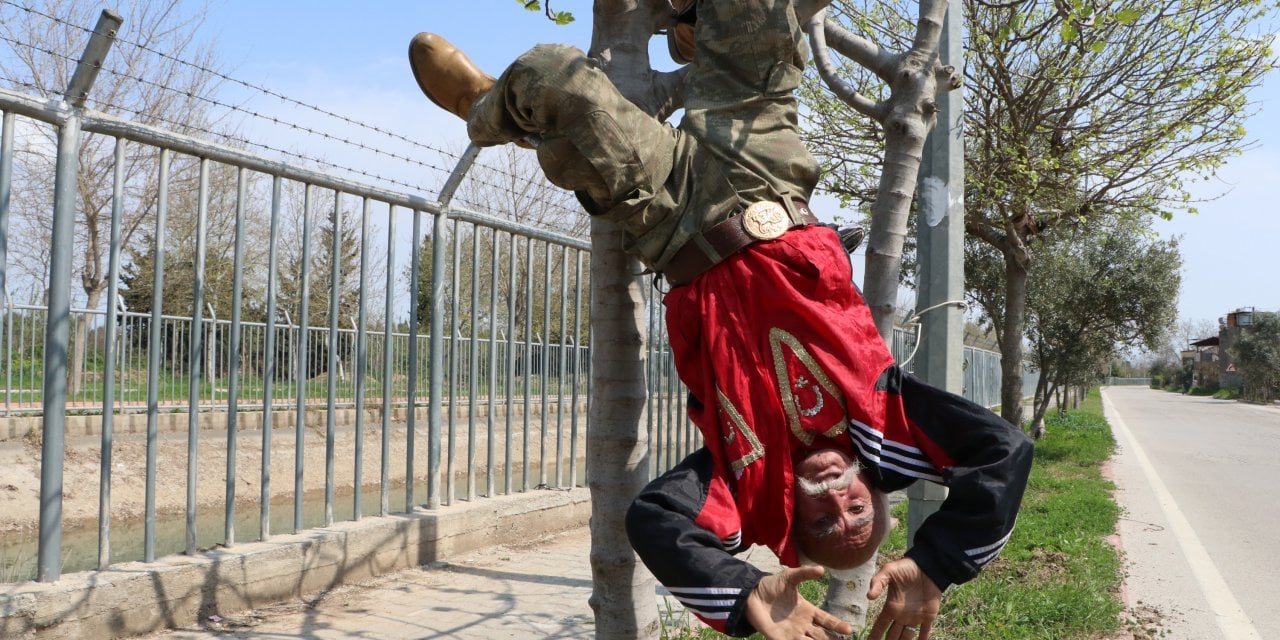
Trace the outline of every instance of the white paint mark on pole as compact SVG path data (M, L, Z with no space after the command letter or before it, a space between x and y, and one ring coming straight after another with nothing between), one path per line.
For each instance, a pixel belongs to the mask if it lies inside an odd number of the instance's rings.
M1261 636L1253 626L1249 618L1237 601L1192 527L1183 514L1143 450L1125 425L1118 412L1104 393L1102 397L1106 418L1140 466L1174 535L1178 541L1196 579L1214 614L1215 620L1223 633L1222 640L1263 640Z
M931 227L936 227L946 216L948 211L945 205L949 198L949 189L946 181L936 176L926 176L921 179L919 183L920 194L919 201L925 203L929 203L925 211L926 223Z

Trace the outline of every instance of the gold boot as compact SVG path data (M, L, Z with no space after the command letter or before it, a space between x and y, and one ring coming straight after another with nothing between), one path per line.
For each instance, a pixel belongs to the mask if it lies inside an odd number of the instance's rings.
M421 90L436 105L466 120L476 99L491 89L496 82L495 78L482 71L463 53L439 35L423 32L414 37L409 46L409 61L414 76Z

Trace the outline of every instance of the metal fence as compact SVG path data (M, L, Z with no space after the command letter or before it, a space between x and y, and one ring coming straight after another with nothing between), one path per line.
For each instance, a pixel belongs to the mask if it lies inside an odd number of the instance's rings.
M1150 386L1152 379L1149 377L1126 377L1106 376L1104 384L1108 385L1125 386Z
M274 373L272 404L284 407L296 401L300 383L307 408L328 408L327 380L317 374L328 373L329 360L324 348L313 348L300 360L298 356L303 344L328 347L330 327L311 326L300 336L300 326L282 323L274 325L273 353L267 352L267 323L202 319L199 383L196 387L196 410L226 412L230 406L229 388L233 367L238 373L238 411L262 410L268 369ZM87 324L85 348L71 350L78 355L77 379L69 385L65 406L80 413L99 413L108 405L116 414L145 413L151 381L148 376L150 314L124 311L115 312L115 337L108 336L105 310L71 309L71 335L80 335L76 327ZM445 386L452 391L447 399L450 404L471 404L467 389L478 389L482 402L489 400L491 378L501 403L508 373L504 363L513 360L518 380L527 366L532 368L536 387L543 382L585 385L590 354L587 346L577 346L573 334L553 342L536 337L527 343L519 336L508 337L506 326L491 335L442 335L440 347L446 353ZM5 346L0 368L3 391L0 413L5 416L38 415L43 411L43 341L48 312L44 306L12 304L0 317L0 345ZM373 329L364 332L366 378L363 402L380 401L385 390L394 409L407 406L410 333ZM154 378L157 404L161 410L189 408L192 317L159 315L161 364ZM345 409L356 405L355 373L361 338L354 326L336 329L336 388L332 406ZM114 397L104 405L104 374L113 370ZM418 353L427 353L431 347L430 335L416 336ZM418 380L427 380L426 362L420 358ZM238 333L239 349L232 351L232 333ZM111 367L103 360L112 353ZM112 337L110 349L104 342Z
M67 568L100 568L125 559L153 560L160 553L266 538L281 527L280 511L293 510L282 526L290 531L333 522L341 511L351 518L549 486L579 485L589 371L587 241L453 205L452 197L478 152L469 149L435 199L382 189L82 108L93 82L92 63L106 55L114 27L100 23L62 104L0 89L3 130L0 179L0 265L9 266L8 240L14 165L16 132L50 124L57 129L56 163L46 305L19 305L6 298L2 331L5 414L39 413L41 493L35 578L54 581ZM100 309L72 310L72 269L77 238L76 178L82 139L105 135L115 148L110 227L110 288ZM65 438L68 413L97 413L100 448L96 557L87 562L63 558ZM153 264L149 311L120 311L123 212L140 206L123 159L154 155L150 176L155 189L147 225ZM123 557L112 544L112 490L136 481L143 489L138 557ZM211 188L211 175L233 174L234 251L220 273L209 245L212 202L227 195ZM133 412L145 420L145 466L126 475L113 464L115 427ZM347 301L338 290L345 211L357 210L358 283ZM303 192L296 271L284 263L282 219L289 189ZM167 412L179 412L186 427L185 455L166 459L159 434ZM225 471L197 465L213 441L200 435L212 422L224 434ZM175 466L185 466L185 503L165 504L157 480L182 482ZM281 483L272 456L292 444L291 483ZM217 284L229 290L230 306L217 317L206 295ZM174 315L164 298L187 286L190 314ZM172 222L181 214L191 223L190 245L178 246ZM248 265L246 241L267 245L265 264ZM161 543L156 529L177 518L182 532ZM345 438L353 463L340 472L335 452ZM260 469L236 468L246 449L254 449ZM245 302L253 285L261 285L261 308L250 309ZM322 470L305 468L308 457L323 444ZM179 165L197 177L186 192L178 182ZM260 444L237 441L249 427L259 430ZM246 478L253 478L257 496L240 495ZM373 246L373 227L385 230L385 241ZM316 266L327 247L331 270ZM342 407L350 407L347 425L338 425ZM387 267L374 273L378 250ZM668 397L680 398L676 385L667 384ZM354 308L345 321L340 304ZM12 578L31 577L11 568ZM209 280L219 274L234 284Z
M34 558L22 569L22 535L6 535L0 546L0 579L56 580L61 573L237 542L368 515L531 490L583 485L587 404L590 398L589 245L585 240L453 204L453 196L478 153L468 149L435 199L392 191L82 108L94 78L78 70L61 104L0 88L0 290L5 294L0 331L5 420L38 414L41 493ZM52 125L57 131L56 158L46 304L16 304L8 297L9 228L17 128ZM102 135L113 145L108 290L99 308L72 309L73 250L77 245L76 175L82 138ZM666 346L659 302L649 300L649 435L653 473L664 471L700 445L700 437L684 411L685 394ZM143 207L124 169L126 156L152 156L148 179L155 190L142 223L148 230L152 281L141 312L121 302L125 210ZM98 494L63 492L68 416L87 421L98 438ZM998 400L998 363L989 352L966 349L966 395L986 405ZM116 427L128 424L142 434L139 465L115 465ZM290 188L301 193L297 233L300 255L291 263L282 246ZM233 241L224 256L209 249L214 201L226 207L222 220L234 219ZM96 501L97 517L63 522L64 500ZM112 503L112 487L142 487L136 512ZM100 23L84 59L100 61L111 44ZM160 438L164 428L187 433L178 453ZM184 485L185 495L167 503L157 483ZM136 526L113 542L113 514L124 513L120 529ZM190 229L179 243L173 222L185 214ZM354 244L353 263L341 265L344 237ZM250 240L264 248L257 262L247 256ZM220 461L217 471L197 463L209 455ZM219 173L233 177L221 187L210 183ZM895 337L895 353L901 357L906 336ZM354 287L344 291L339 284L354 274ZM214 301L218 286L229 295Z

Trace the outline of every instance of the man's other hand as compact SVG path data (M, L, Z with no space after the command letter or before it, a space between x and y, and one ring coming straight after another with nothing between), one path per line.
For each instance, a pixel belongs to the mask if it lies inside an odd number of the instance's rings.
M838 638L852 633L854 628L850 624L824 611L801 596L796 588L803 582L819 578L825 573L821 566L807 566L798 568L787 568L777 574L767 576L760 581L749 596L746 605L747 620L769 640L782 640L824 638Z
M873 576L867 598L872 601L877 600L887 588L888 595L882 611L875 621L868 640L928 640L933 622L937 616L940 606L941 592L912 559L903 558L886 564Z

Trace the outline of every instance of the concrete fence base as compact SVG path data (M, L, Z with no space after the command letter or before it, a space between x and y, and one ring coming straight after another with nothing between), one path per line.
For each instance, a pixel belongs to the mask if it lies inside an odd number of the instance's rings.
M24 583L0 585L0 638L116 638L190 625L212 616L295 598L375 576L446 559L483 547L529 540L586 525L590 514L589 492L580 489L536 491L457 504L437 510L365 519L212 551L195 556L173 556L154 563L123 563L106 571L71 574L54 583Z

